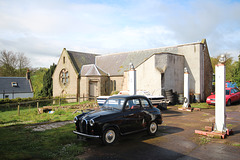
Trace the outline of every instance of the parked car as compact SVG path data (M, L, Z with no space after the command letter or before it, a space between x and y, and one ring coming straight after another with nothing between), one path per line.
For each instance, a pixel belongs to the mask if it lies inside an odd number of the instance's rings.
M170 101L163 96L155 96L151 95L149 91L137 91L136 95L141 95L145 96L150 100L153 105L154 106L160 109L161 110L166 110L167 108L167 106ZM107 99L111 96L99 96L98 98L97 96L97 101L100 107L101 106L102 106L106 100ZM129 95L129 91L121 91L117 94L120 95Z
M82 136L102 139L104 144L113 144L120 136L145 130L147 130L150 135L154 135L158 129L158 124L162 124L162 118L161 111L157 108L153 107L150 101L147 97L139 95L135 95L131 96L127 95L119 95L117 96L113 96L107 99L104 103L99 110L95 110L80 114L74 118L76 128L73 132L79 136Z
M240 92L238 88L226 88L226 105L228 106L235 102L240 101ZM210 105L213 104L215 104L215 94L213 93L208 97L207 98L206 103Z

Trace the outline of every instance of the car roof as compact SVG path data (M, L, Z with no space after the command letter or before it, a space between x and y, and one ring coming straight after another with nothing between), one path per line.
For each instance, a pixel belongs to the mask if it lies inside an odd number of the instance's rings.
M146 96L140 95L115 95L108 98L123 98L127 99L134 98L148 98Z

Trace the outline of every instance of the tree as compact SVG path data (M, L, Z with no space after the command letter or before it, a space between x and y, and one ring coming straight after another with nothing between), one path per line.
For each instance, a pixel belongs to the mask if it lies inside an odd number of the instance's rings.
M240 55L238 56L239 58L239 60L233 64L234 68L233 74L233 78L232 78L234 82L236 82L239 88L240 86Z
M48 69L48 71L44 74L43 79L43 87L41 91L41 96L44 97L52 97L53 93L52 94L53 86L52 76L56 67L56 66L54 63L51 67L50 65L50 69Z
M17 58L18 64L17 62L18 74L19 76L27 74L26 73L27 68L30 66L30 60L23 54L25 53L17 53Z
M15 53L11 51L2 50L4 51L0 51L0 76L6 76L10 77L17 76L25 76L27 70L30 66L30 60L23 54L25 53Z
M43 78L45 74L48 70L48 68L33 68L35 69L31 69L31 74L30 78L32 83L32 85L34 92L34 97L38 98L43 96L41 96L41 91L43 87Z
M230 54L226 54L226 60L225 64L226 68L226 80L228 81L232 81L233 79L233 69L234 71L233 62L233 57L230 56ZM221 55L220 55L216 57L211 57L212 69L213 67L214 74L215 72L215 64L216 66L219 62L219 58L220 60Z

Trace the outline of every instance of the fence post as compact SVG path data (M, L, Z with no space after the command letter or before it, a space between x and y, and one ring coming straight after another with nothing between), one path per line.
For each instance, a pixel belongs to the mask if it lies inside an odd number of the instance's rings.
M37 111L39 115L39 101L37 99Z
M61 105L61 98L59 96L59 108Z
M18 116L20 116L20 103L18 101Z

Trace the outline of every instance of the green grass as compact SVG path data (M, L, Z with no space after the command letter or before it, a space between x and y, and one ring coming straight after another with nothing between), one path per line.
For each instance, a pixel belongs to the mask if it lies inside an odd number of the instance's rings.
M211 141L211 138L205 136L201 136L201 138L200 136L198 142L199 140L199 144L203 145L206 144Z
M216 107L213 105L209 105L206 103L192 103L190 104L192 108L196 108L207 109L213 109ZM178 107L182 107L182 105L177 105Z
M240 143L234 143L231 145L238 147L240 147Z
M53 111L54 109L54 113L52 114L46 113L38 114L37 108L29 107L20 107L20 115L18 115L18 112L16 107L14 108L9 108L13 110L0 110L0 127L14 125L19 124L23 124L36 123L50 121L54 122L55 121L62 121L73 120L76 115L81 114L79 113L73 113L78 109L69 109L72 107L66 108L58 108L58 105L55 105ZM69 103L61 104L61 106L71 106L78 105L78 102L73 102L75 103ZM80 103L83 104L89 104L94 102L85 101Z
M55 112L52 114L46 113L38 114L36 108L31 108L29 109L24 109L20 110L20 115L18 116L17 110L7 111L0 111L0 127L13 125L20 124L39 123L39 122L52 121L52 122L56 121L60 121L73 120L75 116L79 114L80 113L72 113L77 109L55 109Z
M207 109L212 109L216 107L213 105L209 105L206 103L192 103L191 106L192 108L196 108Z
M7 127L0 127L0 159L74 159L76 155L80 155L83 151L84 143L76 139L76 135L71 132L75 127L73 123L54 129L48 130L41 132L35 132L30 129L26 129L24 125L13 126Z

